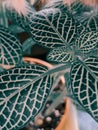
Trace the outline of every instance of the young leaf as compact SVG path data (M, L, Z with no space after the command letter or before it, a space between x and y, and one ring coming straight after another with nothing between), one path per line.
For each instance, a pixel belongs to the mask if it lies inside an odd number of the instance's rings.
M68 50L66 47L58 47L60 48L55 48L50 51L47 57L48 60L53 62L60 63L67 63L73 61L74 56L72 51Z
M40 111L43 107L50 92L52 85L53 81L51 80L53 79L50 75L42 76L46 71L48 71L46 67L35 65L27 65L26 63L26 65L14 68L4 72L0 74L0 115L0 125L2 130L17 130L23 127L29 123L30 121L34 119L34 118Z
M15 36L9 29L2 26L0 26L0 66L6 65L10 66L11 65L13 66L20 63L22 59L22 49L21 45L18 40Z
M80 60L74 63L71 70L71 81L73 92L76 98L85 109L85 110L91 114L94 119L98 122L98 58L94 57L88 57L90 58L86 59L84 63L81 61Z
M68 12L60 10L61 9L56 8L53 8L49 9L45 9L41 11L40 11L34 15L32 16L30 21L31 21L30 25L31 33L33 37L34 40L42 45L46 47L52 48L62 46L67 46L75 39L76 33L76 28L74 20L70 14Z
M97 45L98 41L98 32L92 31L90 32L86 32L80 35L77 39L75 43L75 45L76 49L84 53L88 53L94 49Z

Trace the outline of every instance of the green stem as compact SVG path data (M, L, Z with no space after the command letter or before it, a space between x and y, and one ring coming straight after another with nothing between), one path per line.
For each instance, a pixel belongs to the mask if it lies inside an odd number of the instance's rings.
M8 20L6 14L6 10L3 4L0 4L0 25L2 25L6 27L8 27Z

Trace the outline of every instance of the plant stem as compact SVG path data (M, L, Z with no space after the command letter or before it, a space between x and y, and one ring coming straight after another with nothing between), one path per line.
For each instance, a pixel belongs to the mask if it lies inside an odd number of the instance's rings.
M0 25L2 25L6 27L8 27L8 20L6 14L6 10L3 4L0 4Z

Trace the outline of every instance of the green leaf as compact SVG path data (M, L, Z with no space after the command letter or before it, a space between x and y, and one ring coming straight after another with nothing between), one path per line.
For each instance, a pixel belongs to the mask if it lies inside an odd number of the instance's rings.
M94 49L97 45L98 41L98 32L90 31L92 32L86 32L80 35L77 39L75 43L76 50L78 50L84 53L88 53Z
M13 66L20 63L22 59L22 48L20 43L13 33L7 28L6 28L2 26L0 26L0 66L6 65L10 66L11 65Z
M86 59L84 63L81 61L80 60L74 63L71 70L71 81L73 92L76 98L85 109L86 111L90 113L93 118L98 122L98 57L88 57L90 58Z
M47 57L48 60L53 62L60 63L65 63L72 62L74 57L73 52L69 50L65 47L58 47L60 48L55 48L50 51Z
M93 10L92 10L88 12L84 12L80 15L78 15L77 14L76 19L79 19L77 20L81 22L81 24L82 24L90 31L98 31L98 16L97 12L96 12Z
M57 8L65 5L67 7L64 3L64 1L62 0L53 0L52 2L50 1L43 7L46 8Z
M22 15L20 15L16 12L12 10L8 11L10 10L7 10L7 16L11 21L12 19L12 22L16 24L17 26L17 24L25 30L29 30L29 28L27 27L29 27L28 24L29 26L29 22L28 17L26 17Z
M77 33L77 35L81 35L81 34L86 32L86 27L77 20L76 21Z
M29 123L30 121L34 119L34 118L41 110L43 108L47 98L51 90L53 79L50 75L41 76L47 71L48 71L46 67L35 65L25 65L23 66L17 67L4 72L0 74L0 115L0 126L2 130L17 130L23 127Z
M84 12L90 11L91 10L90 7L86 6L88 5L82 4L84 3L78 0L74 2L73 1L70 7L70 9L72 13L72 14L76 15L80 15Z
M49 9L45 9L41 11L40 11L34 15L32 16L30 21L31 21L30 25L31 33L33 37L34 40L42 45L46 47L52 48L62 46L70 46L68 45L72 43L75 38L76 34L76 28L74 20L72 16L72 15L67 12L61 10L57 8L53 8Z
M96 12L95 14L89 16L88 21L87 19L86 27L87 27L89 31L98 31L98 14L96 15L95 16Z

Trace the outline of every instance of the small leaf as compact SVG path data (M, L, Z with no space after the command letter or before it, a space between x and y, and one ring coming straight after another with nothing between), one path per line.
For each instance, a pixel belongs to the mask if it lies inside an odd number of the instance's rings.
M76 21L77 33L77 35L81 35L81 34L86 32L86 27L78 21Z
M93 31L89 32L86 32L80 35L77 39L75 43L76 49L84 53L88 53L94 49L97 45L98 39L98 33Z
M80 15L76 16L76 20L77 18L79 22L80 21L82 24L83 25L90 31L98 31L98 14L93 10L92 10L88 12L84 12Z
M55 8L51 8L49 9L45 9L41 11L40 11L34 15L32 16L30 21L31 21L30 25L31 33L33 37L34 40L42 45L46 47L52 48L62 46L68 46L68 44L69 44L75 39L76 33L76 28L74 20L72 17L72 15L67 12L61 10L57 8L53 9Z
M90 16L87 22L86 27L87 27L89 31L98 31L98 15L90 15Z
M47 57L48 60L53 62L60 63L67 63L73 61L74 56L72 51L70 51L65 47L58 47L60 48L55 48L51 50Z
M78 61L73 64L71 71L71 80L73 92L76 98L85 109L86 111L90 113L93 118L98 122L98 57L88 57L90 58L86 59L84 63L82 61Z
M36 115L40 112L43 107L50 92L52 85L52 77L48 75L44 76L41 76L47 71L48 71L46 67L35 65L25 65L23 66L17 67L4 72L0 74L0 115L0 125L2 130L17 130L23 127L28 124L31 120L33 120Z
M20 63L22 59L22 49L21 45L18 40L15 36L10 30L9 32L9 29L2 26L0 26L0 66L6 66L4 65L13 66Z

